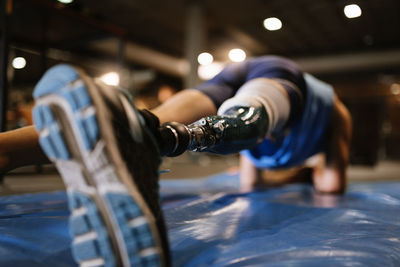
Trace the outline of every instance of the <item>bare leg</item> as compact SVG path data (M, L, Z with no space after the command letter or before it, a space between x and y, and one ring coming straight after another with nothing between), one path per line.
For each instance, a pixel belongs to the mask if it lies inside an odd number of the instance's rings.
M191 123L201 118L206 116L215 115L217 111L215 106L211 99L206 95L199 91L191 89L186 89L171 97L168 101L161 105L151 111L158 117L161 123L173 121L176 122L187 124Z
M42 151L39 145L38 140L38 134L33 126L30 126L22 128L2 133L0 133L0 173L5 173L15 168L27 165L47 163L50 161Z

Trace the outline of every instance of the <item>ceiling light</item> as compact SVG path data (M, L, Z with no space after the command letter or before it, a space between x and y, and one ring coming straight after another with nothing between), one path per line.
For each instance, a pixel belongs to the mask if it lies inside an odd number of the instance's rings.
M264 20L263 24L266 29L270 31L274 31L278 30L282 28L282 21L275 17L271 17Z
M360 17L362 13L361 9L358 5L354 4L352 4L344 7L344 13L347 18L353 18Z
M22 69L26 66L26 62L25 58L21 57L17 57L13 59L12 64L13 68L16 69Z
M390 89L393 95L399 95L400 93L400 85L396 83L392 84Z
M115 86L119 85L120 78L118 73L114 72L109 72L111 73L104 74L104 75L100 77L100 80L104 82L104 83L108 85Z
M198 76L203 80L207 80L211 79L220 72L223 68L223 65L224 64L215 62L208 65L200 65L198 69Z
M228 55L231 60L231 61L236 62L240 62L245 60L246 58L246 53L241 49L236 48L229 51L229 55Z
M202 65L208 65L212 63L213 61L213 57L210 53L204 52L200 54L199 55L197 59L199 64Z
M59 2L65 4L69 4L73 2L73 0L56 0Z

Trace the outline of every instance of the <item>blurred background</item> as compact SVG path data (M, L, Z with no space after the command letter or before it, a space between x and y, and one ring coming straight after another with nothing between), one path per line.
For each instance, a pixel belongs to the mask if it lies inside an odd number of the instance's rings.
M351 158L350 178L354 180L361 179L398 179L400 152L400 2L396 0L246 0L205 0L201 1L179 0L170 1L152 0L141 1L133 0L1 0L1 21L0 126L2 130L10 130L31 124L32 93L34 86L46 69L58 63L68 63L82 67L92 76L101 78L104 82L121 86L132 92L139 108L153 108L181 89L192 87L217 74L225 64L263 55L279 55L287 57L298 63L302 69L332 84L340 97L352 114L354 131ZM172 169L170 173L161 175L168 178L201 177L227 170L234 173L237 168L237 155L226 157L202 154L187 153L176 159L165 159L161 169ZM61 181L52 166L35 166L17 170L6 176L0 189L1 194L47 190L62 187Z

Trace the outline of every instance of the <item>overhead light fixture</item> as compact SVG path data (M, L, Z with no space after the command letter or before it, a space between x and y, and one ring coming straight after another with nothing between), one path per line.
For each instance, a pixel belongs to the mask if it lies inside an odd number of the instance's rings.
M109 72L111 73L104 74L104 75L100 77L100 80L104 82L104 83L108 85L115 86L119 85L120 79L119 74L115 72Z
M240 62L245 60L246 58L246 53L241 49L235 48L237 49L234 49L230 50L228 55L231 61L236 62Z
M213 61L213 57L210 53L204 52L200 54L199 55L197 59L199 64L202 65L208 65L212 63Z
M56 0L59 2L65 4L69 4L73 2L73 0Z
M274 31L278 30L282 28L282 24L281 20L275 17L271 17L264 20L263 24L266 29L270 31Z
M400 93L400 85L397 83L393 83L395 84L392 84L390 89L392 94L395 95L399 95Z
M344 13L347 18L353 18L360 17L362 13L361 9L358 5L354 4L349 4L351 5L346 5L344 8Z
M216 75L223 69L224 65L221 63L213 62L215 63L213 63L206 65L200 65L198 69L198 76L203 80L207 80L211 79Z
M12 64L13 68L16 69L22 69L26 66L26 62L25 58L21 57L17 57L13 59Z

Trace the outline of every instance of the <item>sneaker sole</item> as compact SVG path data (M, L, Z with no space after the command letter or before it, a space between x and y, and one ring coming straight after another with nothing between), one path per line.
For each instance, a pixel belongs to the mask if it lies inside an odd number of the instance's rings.
M67 65L59 65L49 70L38 83L34 91L34 96L36 103L33 112L34 123L39 135L39 141L42 148L51 161L55 163L62 177L67 188L69 207L71 211L70 220L70 232L73 238L72 251L75 259L82 267L99 266L163 266L163 255L154 217L145 203L133 181L118 150L117 145L110 121L110 115L105 104L92 81L78 70Z

